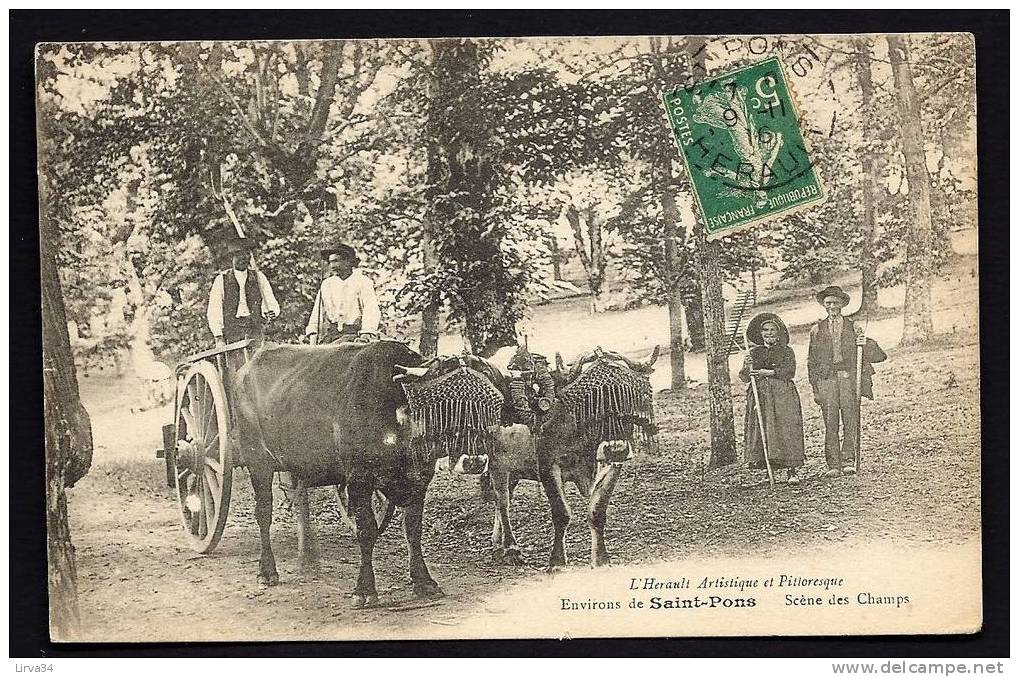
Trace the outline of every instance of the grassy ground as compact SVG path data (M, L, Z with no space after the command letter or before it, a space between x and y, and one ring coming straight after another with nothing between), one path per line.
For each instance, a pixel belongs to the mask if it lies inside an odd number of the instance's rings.
M536 484L524 483L517 491L512 513L527 567L492 565L489 552L492 507L481 500L477 479L438 473L428 497L423 545L434 576L449 595L434 605L419 605L411 596L399 518L380 542L375 561L383 608L367 612L350 611L346 595L354 583L357 547L324 490L314 496L315 517L323 541L323 567L314 575L298 571L290 519L281 514L272 532L283 585L263 591L254 583L259 541L247 473L238 471L229 522L222 543L212 556L197 556L186 549L160 462L153 457L167 410L126 414L133 392L121 379L82 379L82 393L93 417L97 447L93 470L69 494L71 525L78 556L82 614L88 638L95 640L285 638L374 636L434 618L438 608L447 619L477 608L487 595L540 575L550 547L551 525L545 498ZM893 338L902 321L895 314L871 321L889 354L875 378L877 400L863 404L863 475L831 480L820 477L824 467L820 413L810 399L803 366L797 380L804 406L807 456L803 485L769 490L764 473L736 465L705 473L709 445L706 393L703 387L657 395L661 434L657 448L643 451L626 468L609 508L608 543L617 564L708 556L778 555L790 551L840 551L859 543L887 542L939 546L973 541L979 537L979 376L974 259L963 256L935 288L937 339L920 348L897 347ZM572 565L588 563L588 530L580 520L569 531L567 546ZM779 307L784 316L816 317L817 308L802 303ZM734 384L735 418L742 422L745 394ZM805 324L794 321L793 343L805 343ZM583 515L582 500L571 486L568 495L577 515Z

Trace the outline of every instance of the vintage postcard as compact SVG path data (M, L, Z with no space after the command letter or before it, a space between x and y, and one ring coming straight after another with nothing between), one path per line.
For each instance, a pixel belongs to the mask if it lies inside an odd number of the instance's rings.
M126 642L938 634L978 632L982 627L979 350L975 53L971 34L740 35L39 44L36 51L51 639L62 642Z

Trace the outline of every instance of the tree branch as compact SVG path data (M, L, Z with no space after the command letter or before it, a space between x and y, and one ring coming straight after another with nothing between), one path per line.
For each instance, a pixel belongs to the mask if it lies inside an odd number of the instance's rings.
M232 105L236 114L241 120L245 128L259 146L266 146L267 144L257 130L251 123L241 108L239 103L235 96L229 91L221 80L215 76L209 68L196 56L194 60L205 73L218 87L221 92L228 98Z

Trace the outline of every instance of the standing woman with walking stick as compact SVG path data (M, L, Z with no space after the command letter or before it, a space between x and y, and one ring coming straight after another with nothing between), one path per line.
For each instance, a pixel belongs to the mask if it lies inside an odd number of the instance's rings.
M752 469L786 469L789 484L796 485L801 481L795 470L804 464L804 443L802 413L798 391L793 381L796 369L795 355L789 344L789 333L781 319L773 313L760 313L749 321L746 331L747 341L751 346L738 377L748 385L745 421L745 460Z

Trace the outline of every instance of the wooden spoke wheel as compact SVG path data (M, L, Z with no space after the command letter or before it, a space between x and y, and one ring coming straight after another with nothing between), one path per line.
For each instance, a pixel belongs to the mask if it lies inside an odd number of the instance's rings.
M193 550L204 554L212 552L220 540L228 516L232 482L233 459L228 438L229 416L226 395L220 374L210 361L198 361L190 367L178 389L174 466L176 490L183 527Z
M377 532L380 536L390 524L395 513L396 506L377 489L372 495L372 507L377 527ZM337 495L339 508L341 516L344 521L356 535L357 529L355 515L351 513L349 506L349 498L346 486L337 486Z

